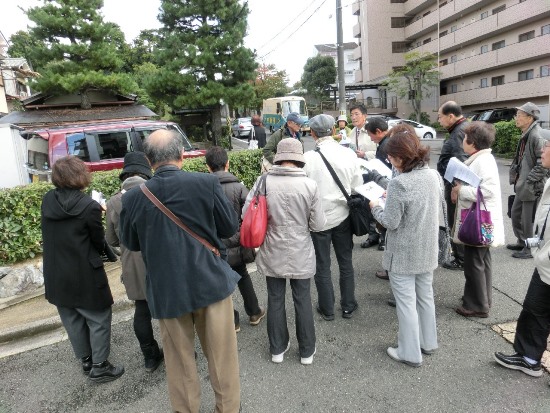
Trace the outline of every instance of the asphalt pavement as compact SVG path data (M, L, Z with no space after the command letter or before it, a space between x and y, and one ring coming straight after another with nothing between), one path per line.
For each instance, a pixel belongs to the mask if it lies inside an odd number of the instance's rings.
M514 260L504 247L493 249L493 307L488 319L468 319L454 313L462 294L464 279L462 273L438 268L434 274L434 288L440 348L433 356L425 356L422 367L414 368L395 362L386 355L386 347L396 345L397 325L395 309L386 304L390 288L388 282L376 278L373 273L379 269L383 252L358 247L364 236L354 239L354 266L356 273L356 292L359 308L352 319L342 319L338 311L335 321L327 322L315 313L317 351L312 366L302 366L299 362L291 294L287 291L287 308L291 346L282 364L273 364L270 359L265 320L258 326L248 326L240 294L234 294L235 308L241 312L241 332L237 334L240 363L242 411L247 412L470 412L500 412L550 413L550 391L547 374L539 379L502 368L493 361L492 354L496 351L513 352L512 346L493 327L499 325L513 332L513 321L517 319L533 269L533 260ZM115 263L109 267L109 278L116 300L110 360L115 364L123 364L127 371L119 380L101 385L91 383L83 376L62 328L55 329L55 310L41 295L0 309L0 358L0 394L0 413L55 412L170 412L164 366L151 374L145 372L139 347L133 333L131 303L125 299ZM214 396L208 381L206 362L197 340L198 364L203 393L201 412L211 412L214 408ZM511 188L507 183L507 160L498 160L504 207ZM260 303L267 303L265 280L255 270L251 275ZM437 161L441 140L425 142L432 147L432 165ZM332 253L337 309L339 300L336 261ZM14 333L33 323L35 327L30 337ZM505 218L507 241L513 240L510 220ZM22 323L14 322L7 328L9 317L21 317ZM316 289L312 283L312 299L316 304Z

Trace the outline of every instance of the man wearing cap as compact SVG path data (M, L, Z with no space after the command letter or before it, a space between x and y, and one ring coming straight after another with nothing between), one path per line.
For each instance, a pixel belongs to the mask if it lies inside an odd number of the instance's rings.
M163 353L154 337L151 314L146 299L145 277L146 273L145 266L140 252L131 251L120 245L119 234L119 220L122 207L122 194L152 178L152 171L144 152L127 152L124 158L124 167L118 178L122 181L121 190L107 201L106 222L106 240L112 246L121 248L121 254L122 272L121 279L129 299L135 301L135 308L133 324L134 331L144 357L144 367L149 372L153 372L160 364L164 358Z
M376 145L371 139L364 128L367 121L367 109L363 104L359 103L350 107L350 116L354 127L348 137L356 152L357 158L368 159L372 159L375 157Z
M322 114L314 117L310 120L311 133L316 145L316 150L304 153L306 164L304 168L308 177L317 182L324 211L327 221L322 230L311 233L316 255L316 272L314 277L318 295L318 305L317 310L323 319L329 321L334 320L334 305L335 299L331 273L330 247L331 243L337 258L340 272L340 301L343 318L350 318L358 306L355 296L355 290L354 271L352 262L353 236L349 218L349 210L346 199L342 192L334 180L318 151L322 153L334 170L348 194L356 187L363 183L362 175L354 153L348 149L338 144L332 137L334 118L328 115Z
M270 169L277 151L277 144L284 138L295 138L301 141L301 135L300 128L305 123L299 113L291 112L287 117L285 125L280 129L273 133L263 148L263 154L264 158L263 163L263 168L265 172Z
M521 139L518 143L514 159L510 168L510 184L514 185L515 197L511 209L511 217L514 234L517 239L516 243L507 245L508 249L515 251L511 257L522 259L532 258L531 251L525 244L525 239L533 237L533 222L537 199L540 197L547 179L549 170L543 167L541 163L541 155L544 141L541 135L541 129L537 122L540 115L540 110L535 104L528 102L516 108L515 123L522 133Z

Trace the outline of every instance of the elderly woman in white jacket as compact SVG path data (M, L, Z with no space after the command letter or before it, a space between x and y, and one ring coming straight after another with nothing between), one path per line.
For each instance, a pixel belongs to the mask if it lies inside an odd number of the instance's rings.
M266 278L268 297L267 326L271 354L273 363L281 363L290 346L285 305L285 295L287 280L289 278L294 303L296 323L296 333L302 365L311 364L316 350L315 344L316 340L310 289L311 279L316 271L315 251L309 231L320 231L326 222L316 182L307 177L303 169L305 162L301 141L293 138L285 138L278 143L273 166L267 174L266 183L268 218L268 226L265 239L259 250L256 260L258 271ZM243 210L244 217L261 176L249 193Z
M495 139L495 129L493 125L483 122L473 122L465 128L463 144L464 152L470 156L464 163L477 175L481 178L480 186L487 210L491 213L491 219L493 223L493 242L487 246L473 246L465 245L464 262L464 272L466 281L462 300L463 304L454 311L465 317L487 317L492 303L492 266L490 248L499 246L504 244L504 234L501 193L499 175L497 165L490 148ZM460 226L460 210L469 208L477 199L477 188L461 184L457 184L452 190L451 198L457 205L453 237L453 241L458 244L463 244L458 238L458 233Z

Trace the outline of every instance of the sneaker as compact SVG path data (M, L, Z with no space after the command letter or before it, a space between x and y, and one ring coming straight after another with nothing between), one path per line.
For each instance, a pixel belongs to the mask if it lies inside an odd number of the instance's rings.
M464 269L463 265L455 260L451 260L453 261L444 262L442 265L442 267L446 269L459 271L463 271Z
M387 300L387 304L392 307L396 307L396 302L395 298L391 298Z
M496 362L504 367L514 370L518 370L530 376L535 377L540 377L543 373L541 367L541 363L539 362L533 365L527 362L521 354L517 353L510 355L506 355L499 352L494 352L494 358Z
M142 351L144 356L144 366L146 371L150 373L154 372L157 369L164 359L163 350L158 347L158 344L155 340L152 345L142 347Z
M334 314L330 315L327 315L323 313L319 306L317 306L317 311L325 321L333 321L335 317L334 318Z
M258 325L265 316L266 314L266 309L262 306L260 306L260 313L256 315L250 316L249 322L251 323L249 324L255 326Z
M111 364L108 360L101 363L94 363L90 372L89 376L89 380L94 382L99 383L109 382L117 379L123 375L125 371L123 367L116 367Z
M342 317L347 319L352 318L354 311L356 311L358 308L358 304L355 304L354 308L351 310L343 310L342 313Z
M378 250L381 251L385 251L385 242L382 240L381 239L378 245Z
M302 365L311 365L313 361L313 356L314 356L316 352L316 348L315 348L313 353L311 356L303 358L302 356L300 360L300 361Z
M398 362L399 362L403 363L412 367L420 367L422 363L416 363L404 360L400 358L399 357L397 353L397 348L389 347L388 346L387 352L388 356L394 360Z
M290 341L289 341L286 348L282 353L274 355L273 353L272 358L272 362L277 363L282 363L284 359L284 354L289 350L290 346Z
M235 332L238 333L240 332L241 328L240 329L240 324L235 324Z
M433 355L435 353L436 349L431 349L429 350L421 348L421 353L425 355Z

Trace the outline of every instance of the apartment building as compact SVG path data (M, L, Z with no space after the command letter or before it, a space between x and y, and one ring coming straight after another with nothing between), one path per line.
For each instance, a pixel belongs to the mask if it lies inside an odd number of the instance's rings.
M346 84L350 84L355 83L355 72L359 66L359 62L355 59L354 55L354 51L357 47L357 44L354 42L347 42L343 44L344 54L344 78ZM338 68L337 54L337 44L320 44L314 46L317 51L317 55L327 56L333 58L335 62L336 67ZM339 81L337 79L336 83Z
M453 99L461 104L465 112L475 112L490 108L519 106L526 101L532 101L541 107L545 122L549 119L550 81L550 0L360 0L352 4L352 12L358 16L358 22L353 28L354 36L360 39L358 48L354 51L354 56L360 63L360 68L356 72L356 82L367 82L386 76L394 67L404 64L404 53L409 51L428 52L437 56L439 61L440 87L434 94L437 98L424 102L424 110L431 114L434 121L438 105ZM407 102L399 102L399 112L407 112L409 107Z

